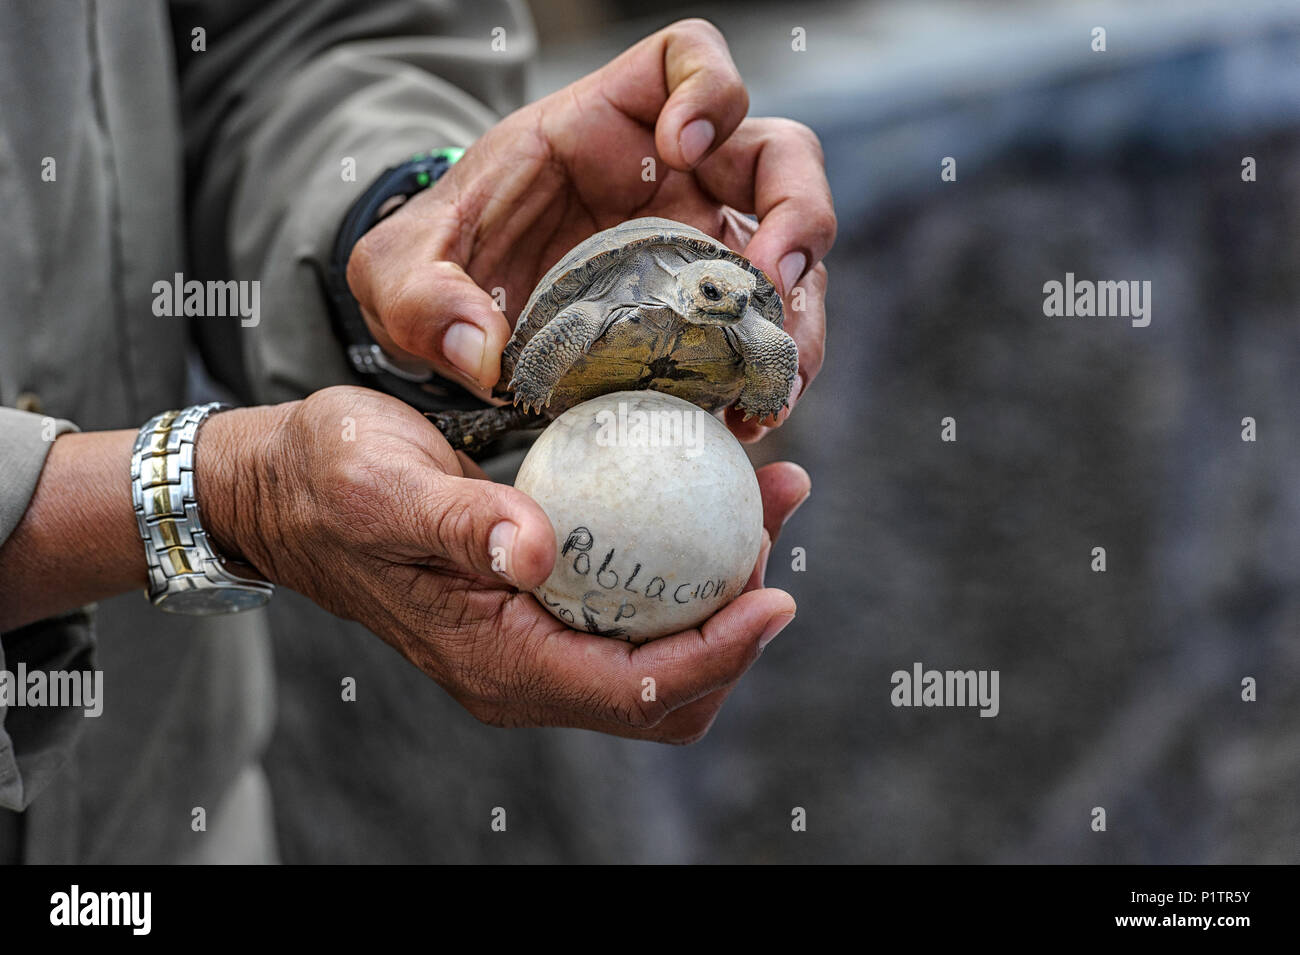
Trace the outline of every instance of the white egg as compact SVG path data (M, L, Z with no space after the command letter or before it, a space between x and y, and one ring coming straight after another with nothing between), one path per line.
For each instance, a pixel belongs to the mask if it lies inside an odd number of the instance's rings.
M762 503L756 475L740 444L718 419L687 401L655 391L616 392L576 405L555 419L536 441L521 466L514 486L538 502L555 526L558 553L552 574L534 593L551 613L575 629L639 643L695 627L740 594L756 563L762 535Z

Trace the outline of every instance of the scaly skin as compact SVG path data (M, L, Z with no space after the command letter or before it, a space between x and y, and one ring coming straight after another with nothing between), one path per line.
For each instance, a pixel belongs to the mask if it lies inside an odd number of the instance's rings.
M798 349L792 338L781 329L750 310L741 322L727 329L728 337L745 362L745 386L734 405L745 413L745 420L755 417L761 420L776 416L787 405L792 386L798 370Z
M495 442L508 432L513 430L544 426L548 419L543 415L530 412L523 408L508 405L471 411L426 412L426 416L434 423L453 449L463 451L476 461Z
M606 326L598 306L590 302L580 301L563 310L533 336L523 348L509 384L515 403L527 411L541 411L550 402L554 388L579 357L591 347Z

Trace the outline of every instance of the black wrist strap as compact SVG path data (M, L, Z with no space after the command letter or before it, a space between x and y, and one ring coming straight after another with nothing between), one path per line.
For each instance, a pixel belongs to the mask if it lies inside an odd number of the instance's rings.
M333 246L326 283L330 302L333 327L361 384L380 389L401 399L422 411L474 409L484 407L484 403L458 384L432 373L414 374L397 366L379 347L371 335L346 279L347 265L353 248L363 235L378 222L382 208L393 198L413 196L436 182L464 152L460 149L439 149L426 154L417 154L408 161L385 170L350 208L341 225Z

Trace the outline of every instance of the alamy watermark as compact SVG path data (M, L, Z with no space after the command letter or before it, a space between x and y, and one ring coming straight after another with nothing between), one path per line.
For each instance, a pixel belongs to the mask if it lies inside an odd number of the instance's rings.
M82 708L86 717L97 718L103 711L103 671L58 671L28 670L25 663L19 662L15 671L0 670L0 706L11 708L31 707Z
M1043 314L1049 317L1109 317L1130 318L1133 327L1147 327L1151 321L1151 281L1124 280L1120 281L1104 281L1076 280L1073 272L1066 272L1065 281L1050 280L1044 284L1042 290L1044 295Z
M686 409L657 409L645 410L629 406L628 402L620 401L616 411L606 408L597 412L594 419L599 429L596 436L598 446L636 447L640 448L673 447L687 448L687 456L697 454L701 449L707 413L698 408Z
M256 327L260 322L260 280L210 280L205 282L185 279L183 273L175 273L171 280L159 280L152 285L154 296L152 308L154 315L160 317L240 317L242 327Z
M152 892L146 891L82 891L79 885L73 884L67 892L55 892L50 897L51 909L49 918L51 926L114 926L129 927L134 935L148 935L151 931Z
M913 663L911 671L897 670L891 676L892 691L890 697L893 707L980 707L980 717L996 717L1000 710L999 692L1000 670L925 670L919 661Z

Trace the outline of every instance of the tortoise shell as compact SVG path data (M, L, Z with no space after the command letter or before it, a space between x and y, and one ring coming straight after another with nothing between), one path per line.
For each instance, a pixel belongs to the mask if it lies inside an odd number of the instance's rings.
M632 289L639 271L619 269L632 257L643 254L658 255L686 262L702 259L725 259L753 273L757 284L749 306L780 329L783 325L783 308L780 296L761 269L706 233L677 221L655 217L633 219L594 235L565 254L543 277L526 303L504 352L497 395L505 397L521 351L531 338L569 305L579 300L600 300L612 305L620 300L620 281ZM553 415L579 401L611 391L645 386L677 394L704 406L722 407L735 400L741 386L741 363L719 331L682 323L676 347L693 370L680 372L683 380L657 380L651 384L643 367L640 377L632 372L644 344L635 330L612 328L593 352L578 361L557 387L557 400L547 411Z

